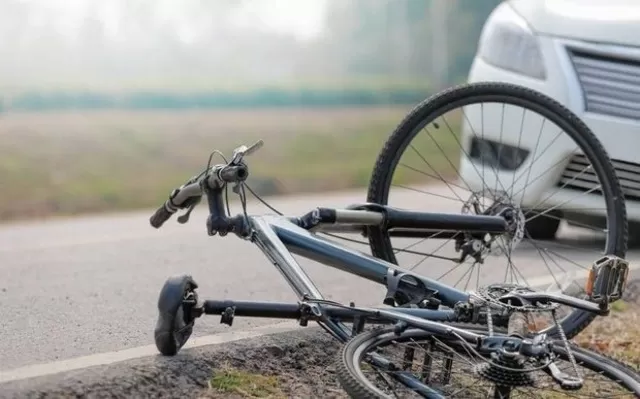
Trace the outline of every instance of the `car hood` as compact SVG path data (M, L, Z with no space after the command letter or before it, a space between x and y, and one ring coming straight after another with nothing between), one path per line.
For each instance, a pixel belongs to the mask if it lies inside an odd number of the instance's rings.
M561 37L595 42L635 46L640 46L640 0L509 0L509 5L527 21L532 29L538 33Z

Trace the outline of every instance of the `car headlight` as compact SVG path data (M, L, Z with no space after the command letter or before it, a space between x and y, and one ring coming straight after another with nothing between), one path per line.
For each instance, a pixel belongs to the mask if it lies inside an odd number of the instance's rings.
M514 11L508 3L504 2L497 7L492 13L485 24L479 40L478 56L488 63L498 67L535 78L546 79L546 72L538 40L522 17Z

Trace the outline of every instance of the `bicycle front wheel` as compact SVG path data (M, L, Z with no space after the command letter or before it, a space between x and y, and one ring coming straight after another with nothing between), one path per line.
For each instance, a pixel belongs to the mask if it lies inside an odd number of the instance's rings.
M344 390L354 399L431 397L458 398L576 398L631 398L640 397L640 375L617 361L578 347L570 348L584 382L580 390L565 390L546 373L539 368L524 366L520 367L510 364L502 365L494 359L480 356L469 345L451 336L438 336L420 329L411 329L397 335L392 327L370 331L357 335L345 345L340 353L338 369L338 379ZM559 343L553 350L558 357L554 363L560 371L570 375L576 371L563 346ZM384 362L369 362L373 354ZM478 334L484 332L474 329Z
M508 211L514 216L508 233L497 239L477 239L462 232L434 231L412 238L379 226L369 228L369 242L373 255L465 291L500 282L525 285L541 289L551 288L584 297L584 289L577 281L586 275L593 262L605 255L624 257L627 249L627 223L625 201L617 176L607 153L595 135L576 115L553 99L529 89L505 83L474 83L458 86L431 97L416 107L398 126L380 152L369 185L368 202L428 212L498 215ZM559 322L569 338L583 330L596 316L583 311L563 308ZM541 320L539 331L554 332L551 320Z

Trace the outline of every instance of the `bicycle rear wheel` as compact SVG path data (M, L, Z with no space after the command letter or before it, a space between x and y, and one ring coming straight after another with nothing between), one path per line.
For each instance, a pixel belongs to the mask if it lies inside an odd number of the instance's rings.
M616 361L590 351L576 347L571 348L584 382L580 390L564 390L544 372L533 368L521 369L516 372L505 371L506 366L488 362L488 358L476 355L473 350L452 336L437 336L421 329L411 329L397 335L393 327L369 331L358 335L348 342L341 351L337 370L339 383L353 399L432 397L459 398L528 398L532 397L551 398L577 397L586 398L631 398L640 397L640 376L631 369ZM559 344L554 346L554 352L560 358L553 363L562 371L570 374L575 370L563 346ZM417 381L428 386L429 392L418 392L419 386L410 389L404 382L397 379L398 372L402 372L406 380ZM374 365L368 360L373 353L389 361L385 367Z
M482 242L481 249L468 251L465 260L461 256L461 248L469 248L470 238L462 233L440 239L444 232L434 231L426 238L398 238L382 227L371 227L368 232L370 248L374 256L418 272L466 291L499 282L522 284L539 288L551 287L580 296L584 294L582 286L574 282L585 276L590 265L604 254L625 257L628 231L624 197L607 152L590 129L574 114L556 101L532 90L509 84L489 82L461 85L437 94L417 106L399 125L385 144L377 159L368 189L368 202L421 211L494 215L508 207L516 216L512 232L491 243ZM569 338L584 329L596 316L583 311L565 308L560 324ZM549 321L540 325L541 330L553 328Z

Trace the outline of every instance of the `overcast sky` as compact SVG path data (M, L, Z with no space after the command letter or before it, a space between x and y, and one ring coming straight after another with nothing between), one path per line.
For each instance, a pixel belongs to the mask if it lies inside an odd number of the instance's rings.
M302 38L315 37L322 29L323 20L326 7L326 0L253 0L245 6L241 13L240 20L250 25L258 24L271 29L286 32L291 32Z
M247 28L259 28L291 33L302 39L313 38L321 32L326 8L326 0L249 0L238 12L234 18L234 22L240 26ZM47 17L43 14L39 19L50 18L51 14L55 14L56 24L61 30L74 35L84 16L92 11L103 19L109 32L115 34L118 28L118 17L122 12L122 7L127 7L127 0L22 0L32 3L37 3L42 10L47 10ZM188 22L193 16L193 11L189 10L188 4L180 0L156 0L156 10L159 16L176 24L176 28L180 31L184 31L185 39L191 34L190 29L193 25ZM38 24L36 16L34 23Z

